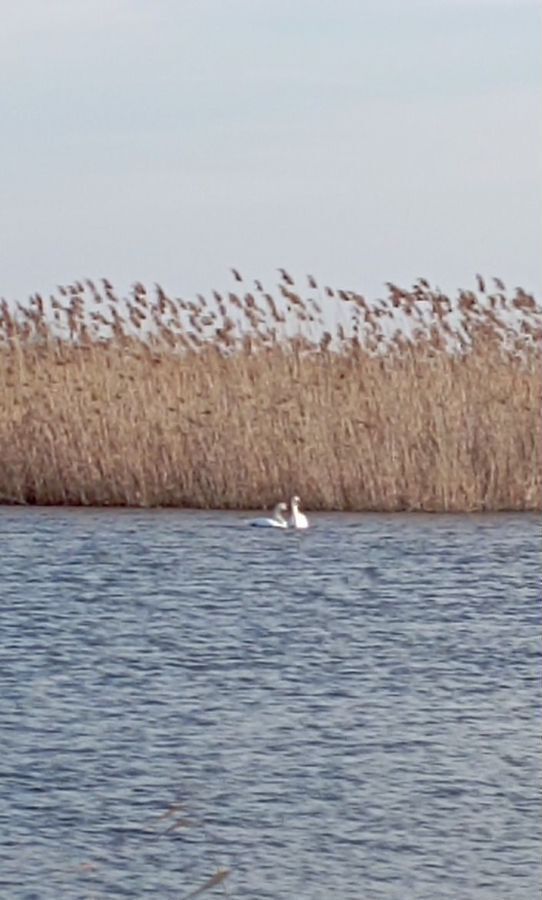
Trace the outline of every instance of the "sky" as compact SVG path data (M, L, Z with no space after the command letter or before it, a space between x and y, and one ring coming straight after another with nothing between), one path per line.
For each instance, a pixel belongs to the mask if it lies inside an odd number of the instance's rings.
M35 290L45 294L76 279L107 277L123 292L135 281L158 282L176 296L231 288L230 265L273 286L280 266L300 277L311 272L321 282L378 297L386 280L407 286L421 275L447 290L472 286L476 271L542 294L542 19L540 2L508 0L20 0L3 5L0 35L0 147L0 296L22 300Z

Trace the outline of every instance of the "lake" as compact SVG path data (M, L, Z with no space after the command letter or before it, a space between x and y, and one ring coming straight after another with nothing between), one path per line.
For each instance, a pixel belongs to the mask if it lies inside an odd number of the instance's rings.
M280 900L482 900L538 898L542 873L540 797L540 519L530 515L314 515L307 533L247 528L248 514L175 511L33 509L0 507L1 674L0 715L0 894L13 900L76 898L184 898L223 867L232 871L227 881L202 896Z

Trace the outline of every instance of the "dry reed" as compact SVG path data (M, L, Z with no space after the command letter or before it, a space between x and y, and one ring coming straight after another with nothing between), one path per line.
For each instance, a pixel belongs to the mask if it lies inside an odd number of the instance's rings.
M509 296L498 279L492 294L479 276L476 289L451 300L421 278L409 292L390 283L386 299L370 303L354 291L320 288L312 275L302 290L283 269L275 297L257 281L251 289L234 269L235 291L190 301L170 298L157 284L152 292L137 282L129 298L119 298L108 280L63 286L47 300L35 294L26 306L3 303L0 308L0 502L47 504L260 508L298 492L308 510L530 510L542 508L542 480L535 449L542 446L539 408L542 311L532 296L519 289Z

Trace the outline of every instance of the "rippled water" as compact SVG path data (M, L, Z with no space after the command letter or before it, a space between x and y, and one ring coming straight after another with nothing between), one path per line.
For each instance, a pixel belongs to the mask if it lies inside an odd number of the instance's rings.
M533 516L316 516L308 533L255 530L237 513L36 510L0 508L1 673L0 718L0 895L10 898L182 898L222 867L232 870L223 890L233 898L452 900L538 898L541 872L539 804L540 666L539 527Z

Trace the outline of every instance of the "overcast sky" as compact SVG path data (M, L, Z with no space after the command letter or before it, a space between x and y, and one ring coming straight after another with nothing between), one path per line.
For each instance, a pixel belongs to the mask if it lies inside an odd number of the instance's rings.
M0 294L19 300L78 278L108 276L123 291L134 281L159 282L176 295L230 286L229 265L271 283L279 266L376 297L386 279L408 285L421 274L447 289L470 285L478 271L542 293L541 59L542 51L540 3L521 0L175 0L20 0L2 5L0 37L0 119L2 127L0 179Z

